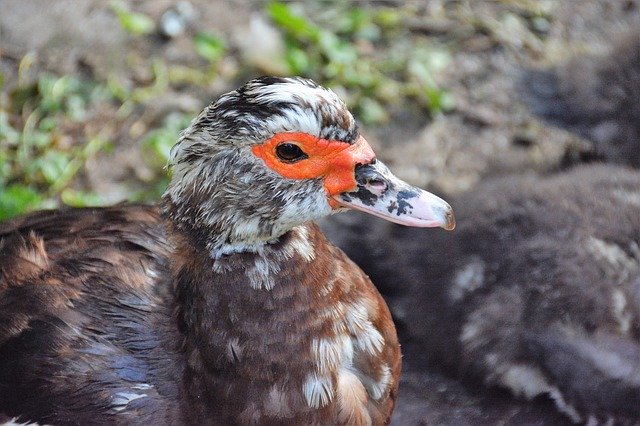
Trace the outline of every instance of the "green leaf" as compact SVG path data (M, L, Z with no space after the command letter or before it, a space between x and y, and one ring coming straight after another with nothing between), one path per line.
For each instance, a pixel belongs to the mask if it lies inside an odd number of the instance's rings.
M47 151L44 155L37 160L37 162L45 180L50 184L55 183L62 175L70 160L69 156L57 151Z
M292 46L287 48L286 55L286 59L290 69L291 73L297 75L303 75L307 73L310 68L310 61L308 55L305 50L301 49L297 47Z
M209 61L214 62L221 58L226 53L226 45L222 39L216 35L205 33L198 33L194 38L195 49L198 54Z
M389 117L388 113L382 105L377 101L371 98L364 97L360 102L360 117L363 122L368 123L382 123L388 121Z
M398 26L401 22L401 17L399 12L394 8L383 8L378 10L376 14L372 18L375 23L384 28L394 28Z
M59 97L55 96L54 89L57 80L54 76L48 75L44 75L39 78L37 83L38 93L41 97L38 109L45 113L56 113L62 109L62 104Z
M74 207L99 206L103 203L102 199L97 193L76 190L69 188L63 190L60 196L63 203L69 206Z
M143 14L130 11L125 4L119 1L111 1L111 7L117 17L122 28L126 31L135 36L139 36L149 34L155 31L155 22L148 16Z
M335 62L345 64L349 64L354 62L359 58L356 49L350 44L342 40L332 33L327 31L321 31L318 38L319 46L323 53L326 55L330 62Z
M30 187L19 184L15 184L4 188L0 188L0 220L4 220L36 208L40 205L43 200L42 196L36 191Z
M297 39L300 39L306 41L317 39L319 32L319 28L307 21L305 18L294 13L292 9L286 4L278 2L274 2L267 6L267 13L277 26L283 29Z
M448 92L440 89L430 88L426 88L424 89L428 106L432 114L439 113L445 111L450 111L455 106L455 102L453 96Z
M126 87L113 76L110 76L107 80L106 86L109 92L110 96L122 102L130 99L132 95L132 90Z
M191 120L191 115L187 114L171 114L165 119L162 127L149 133L142 143L143 148L151 153L151 157L145 157L146 160L150 162L152 166L160 168L165 167L170 157L170 149L174 146L180 131L188 126Z
M57 120L52 117L45 117L40 120L39 126L38 124L38 129L43 132L50 132L56 128L57 124Z

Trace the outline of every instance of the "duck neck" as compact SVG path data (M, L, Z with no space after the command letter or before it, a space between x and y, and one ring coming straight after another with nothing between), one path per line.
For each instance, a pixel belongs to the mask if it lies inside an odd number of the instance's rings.
M234 215L232 209L215 209L211 212L203 213L201 209L187 207L190 203L176 203L166 195L163 200L162 210L165 218L171 225L173 232L184 236L191 246L197 247L200 253L208 253L213 260L222 259L232 254L253 253L268 253L270 247L278 247L278 242L294 225L268 221L264 216L257 213L252 217L247 211Z
M173 269L175 288L175 310L188 366L184 382L194 410L210 416L213 409L231 416L229 421L238 421L250 401L259 406L253 412L267 413L280 410L276 417L287 417L289 408L292 413L312 409L305 400L303 390L305 381L317 367L317 362L310 350L313 336L321 334L324 324L317 323L318 311L326 310L330 301L322 295L321 278L326 275L326 266L316 260L315 245L326 244L316 225L302 225L290 231L271 243L265 243L254 250L218 256L204 256L200 253L207 245L197 237L179 230L170 232L175 251ZM255 401L255 395L264 395L263 399ZM283 399L277 405L270 398Z

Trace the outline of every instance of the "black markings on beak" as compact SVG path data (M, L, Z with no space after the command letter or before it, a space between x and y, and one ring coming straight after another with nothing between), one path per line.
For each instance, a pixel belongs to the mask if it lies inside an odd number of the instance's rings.
M376 170L371 166L375 163L375 159L371 164L358 164L355 169L355 179L358 185L358 189L356 192L352 192L351 195L362 201L362 203L368 206L372 206L376 204L380 198L384 196L385 192L389 189L389 182Z
M350 195L360 200L364 205L371 206L375 205L379 197L364 187L363 185L359 184L358 187L358 191L350 193Z
M375 159L372 163L365 165L356 165L355 176L356 182L360 185L365 186L371 190L381 194L385 192L388 188L388 182L378 171L371 167L375 163Z
M395 210L397 210L397 216L410 213L410 210L414 208L407 200L418 196L419 194L412 190L406 189L398 192L396 199L391 201L386 209L391 213Z

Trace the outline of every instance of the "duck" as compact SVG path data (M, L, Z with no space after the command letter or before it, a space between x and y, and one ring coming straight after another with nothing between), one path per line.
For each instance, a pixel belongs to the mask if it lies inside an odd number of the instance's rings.
M420 374L441 373L484 395L506 390L502 405L517 412L517 401L529 401L533 405L545 401L547 407L531 419L535 424L550 424L540 416L554 410L559 416L552 424L637 424L640 420L640 200L640 171L626 166L592 163L546 175L526 174L488 178L468 192L449 198L456 211L457 232L426 234L385 223L374 223L366 217L336 217L322 226L327 236L339 246L372 278L387 301L394 318L403 347L403 373Z
M569 150L565 156L563 167L594 161L627 165L636 168L640 168L640 32L633 29L615 38L607 53L599 55L579 55L554 68L528 70L523 73L520 86L520 97L532 112L550 124L560 127L587 139L592 145L587 148Z
M387 306L367 276L348 257L325 238L314 221L343 210L354 209L406 226L454 228L455 220L450 205L433 194L410 185L395 177L373 152L344 103L332 91L300 77L262 77L250 81L207 106L181 134L170 155L171 179L159 205L131 205L38 211L0 223L0 413L16 421L46 424L388 424L397 394L401 356L395 328Z

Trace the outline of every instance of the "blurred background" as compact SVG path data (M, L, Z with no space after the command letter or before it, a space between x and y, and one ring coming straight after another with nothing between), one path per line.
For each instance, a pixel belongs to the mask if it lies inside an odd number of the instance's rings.
M449 195L472 188L484 175L513 170L546 170L557 166L569 152L587 149L589 141L540 123L523 104L518 86L523 70L553 67L577 55L606 54L611 40L638 24L638 1L628 0L379 1L291 2L200 0L169 1L165 0L0 0L0 220L37 208L112 204L124 200L146 202L158 199L166 185L166 157L179 132L203 106L252 77L268 74L306 76L332 88L348 103L377 152L404 179Z
M0 221L34 209L68 206L107 205L123 201L152 202L160 197L167 183L166 158L180 131L208 103L247 80L260 75L302 75L331 88L346 101L378 155L399 177L447 197L457 197L496 175L552 173L579 162L598 159L639 166L640 0L522 0L334 1L312 2L193 0L0 0ZM405 369L395 424L570 424L570 418L557 412L549 398L536 398L531 403L511 398L503 388L480 393L476 382L469 386L440 372ZM551 125L535 113L557 122L561 127Z

